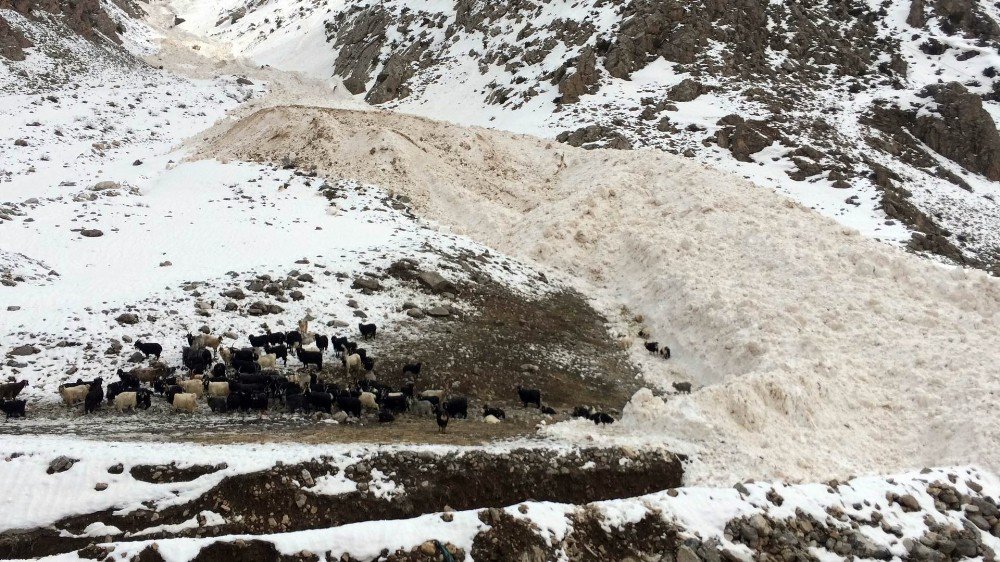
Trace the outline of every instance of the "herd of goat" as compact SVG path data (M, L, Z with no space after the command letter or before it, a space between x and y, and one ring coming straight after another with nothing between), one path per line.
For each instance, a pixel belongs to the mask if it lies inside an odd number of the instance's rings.
M105 401L119 413L149 409L155 396L163 397L175 412L196 412L202 399L214 413L265 411L280 405L289 413L325 412L332 415L335 409L356 418L369 411L382 423L391 422L404 411L419 416L434 416L441 432L445 432L450 418L468 418L469 400L466 396L449 396L441 389L417 389L423 363L415 361L402 365L403 385L397 389L379 382L373 372L375 361L358 343L346 337L332 337L308 332L308 322L300 321L298 330L249 336L250 346L238 349L222 346L222 337L209 334L186 335L187 345L182 348L183 372L160 361L163 345L139 340L133 345L152 363L129 371L117 370L118 380L105 385L101 377L88 382L80 379L59 386L59 393L66 406L83 406L85 415L103 408ZM0 409L9 417L24 417L26 401L16 399L27 381L0 384ZM345 387L323 380L323 361L330 349L343 370L346 380L355 380L355 384ZM518 398L524 407L534 406L543 414L554 415L557 411L543 404L540 390L516 386ZM608 424L615 420L609 415L581 405L573 410L572 416L586 418L597 424ZM485 405L482 415L485 422L496 423L506 418L504 409ZM301 363L302 369L293 373L278 371L278 360L286 367L290 355ZM376 338L377 325L360 323L358 327L362 339Z

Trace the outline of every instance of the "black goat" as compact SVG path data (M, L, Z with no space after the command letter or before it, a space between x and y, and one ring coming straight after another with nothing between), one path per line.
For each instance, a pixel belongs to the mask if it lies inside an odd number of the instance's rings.
M288 350L286 346L282 344L273 346L269 345L265 346L265 353L270 354L274 354L277 359L281 359L286 367L287 366L288 356Z
M320 351L325 353L329 347L330 341L329 337L325 335L321 335L317 334L315 337L315 345Z
M299 393L287 395L285 397L285 402L286 408L289 413L295 413L296 411L305 412L307 411L306 395L300 392Z
M445 401L443 408L450 418L467 418L468 403L468 399L464 397L455 397Z
M381 404L382 408L395 413L400 413L406 411L408 408L408 404L407 397L401 393L387 393L381 400Z
M250 335L249 338L250 343L253 348L263 348L270 342L269 335L264 335L258 336Z
M657 353L659 350L659 346L658 342L646 342L644 345L647 350L648 351L652 353Z
M7 419L14 418L25 418L25 412L26 400L0 400L0 410L5 414Z
M370 372L373 370L375 362L374 358L362 357L361 359L363 367L366 372Z
M152 354L158 361L162 352L162 345L155 343L145 343L138 339L133 346L143 353L147 360Z
M505 419L505 414L504 410L500 408L496 408L488 406L484 406L483 413L484 418L491 415L499 419Z
M213 378L225 378L227 369L225 363L218 363L213 366L211 373Z
M603 425L614 423L615 420L609 415L603 412L596 412L591 415L590 418L595 424L605 424Z
M373 323L369 324L359 323L358 326L362 337L366 339L370 339L376 336L377 329L377 325Z
M304 365L309 365L311 364L316 366L318 370L322 370L323 353L319 351L305 351L300 348L297 351L297 356L300 362Z
M384 408L379 410L378 415L378 419L379 423L390 423L395 420L395 416L392 411Z
M589 419L593 412L591 408L587 406L578 406L574 408L572 413L572 417L577 418L585 418Z
M676 382L672 384L673 388L679 393L690 393L692 388L691 382Z
M267 342L271 345L283 345L286 341L286 335L280 331L275 333L268 333L265 337L267 338Z
M88 414L92 413L99 409L104 400L103 378L97 377L91 384L90 389L85 398L85 404L84 412Z
M546 405L547 406L542 406L540 409L541 413L547 415L556 415L557 413L555 409L551 407Z
M332 413L332 409L334 402L334 396L325 392L313 392L311 391L305 395L307 402L312 409L325 412L329 414Z
M211 411L215 413L227 413L229 409L229 403L228 396L209 396L207 400Z
M302 334L297 331L288 331L285 336L285 342L288 347L293 349L297 347L301 347L302 341Z
M352 396L340 396L336 398L336 404L338 408L354 417L359 418L361 417L362 406L359 398Z
M13 400L29 383L25 380L21 381L12 383L6 383L0 384L0 399Z
M446 429L449 421L449 416L446 412L442 412L441 408L435 408L435 415L437 424L439 428L439 433L446 433Z
M414 377L418 377L421 371L422 362L418 362L416 363L408 363L404 364L402 371L404 376L409 373L413 373Z
M517 388L518 396L524 407L526 407L530 404L534 404L536 407L541 408L541 393L539 389L530 389L519 386Z

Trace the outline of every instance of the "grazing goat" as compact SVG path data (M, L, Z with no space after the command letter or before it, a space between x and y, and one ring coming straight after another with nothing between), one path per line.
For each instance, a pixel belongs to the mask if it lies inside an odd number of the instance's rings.
M603 425L614 423L615 420L609 415L603 412L596 412L591 415L590 418L595 424L605 424Z
M269 335L265 335L259 336L249 335L249 340L252 348L262 348L268 345L270 341ZM282 339L284 339L284 335L282 333Z
M229 395L230 391L230 386L229 382L225 381L218 382L206 381L205 386L209 397L225 397Z
M224 396L209 396L207 400L211 411L215 413L227 413L229 409L228 406L229 404L228 395Z
M349 375L353 372L361 370L362 364L360 355L356 354L348 355L344 356L342 360L345 368L346 373Z
M352 396L338 396L336 399L336 404L339 409L357 418L360 418L362 409L362 405L360 399Z
M286 333L286 343L289 348L293 349L298 346L301 346L302 342L302 334L297 331L291 331Z
M191 347L198 350L206 348L212 348L215 353L217 353L222 341L222 337L208 334L200 334L197 336L191 336L189 333L188 338L188 342Z
M0 399L7 400L13 400L29 383L25 380L12 383L6 383L0 384Z
M407 409L408 405L407 397L402 393L387 393L381 402L383 408L387 409L395 413L399 413L403 412Z
M184 393L192 394L197 398L201 398L204 394L205 387L201 380L192 379L190 380L178 381L177 385L180 386Z
M59 392L64 402L68 406L72 406L80 403L84 401L90 389L88 385L81 385L75 384L72 386L66 386L64 385L59 388Z
M162 352L162 346L157 343L145 343L138 339L133 346L145 355L144 356L147 360L152 354L158 361Z
M219 355L223 362L226 366L230 365L232 360L232 348L220 347L219 351Z
M547 406L542 406L540 410L542 414L549 415L556 415L557 413L555 409L551 407L546 405Z
M488 406L484 406L483 413L483 417L493 416L498 419L505 419L505 414L504 410L500 408L496 408Z
M386 409L381 409L378 413L378 419L379 423L390 423L395 420L395 416L390 410Z
M539 389L530 389L519 386L517 388L518 396L524 407L526 407L530 404L534 404L536 407L541 408L541 393Z
M138 400L137 397L137 392L130 391L120 393L114 397L114 407L117 412L122 413L126 411L133 411L137 409Z
M588 406L578 406L574 408L572 413L572 417L577 418L585 418L589 419L593 412L592 408Z
M652 353L657 353L659 350L659 346L658 342L646 342L644 345L647 350Z
M671 351L669 347L667 346L663 346L659 351L662 356L666 359L670 359L671 357Z
M276 368L277 364L277 357L274 353L270 353L261 356L258 360L258 363L261 369L272 369Z
M317 348L321 351L325 353L329 347L330 341L329 337L325 335L321 335L317 334L315 337L315 344Z
M435 405L426 400L417 400L410 405L409 409L412 414L418 416L427 416L432 415L435 411Z
M468 403L468 399L464 397L454 397L444 402L444 409L450 418L467 418Z
M373 358L365 357L361 358L363 368L367 372L371 372L374 368L375 361Z
M226 364L222 363L218 363L213 366L211 373L213 378L225 378L227 369Z
M673 388L679 393L690 393L692 388L691 382L676 382L672 384Z
M312 364L316 366L318 371L322 369L323 356L322 352L314 351L303 351L302 349L298 349L296 354L298 359L304 366Z
M25 418L25 412L26 400L0 400L0 410L5 414L7 419L14 418Z
M307 406L306 397L302 392L295 394L285 396L285 402L286 408L289 413L294 413L297 411L305 412Z
M85 397L84 410L85 414L93 413L98 410L104 401L103 379L99 377L93 381Z
M331 414L334 401L333 395L325 392L314 392L310 391L305 395L308 405L313 409Z
M286 346L282 344L271 346L272 345L265 346L264 350L266 354L272 354L278 359L282 359L285 366L287 366L288 356L288 350Z
M409 372L413 374L415 378L419 377L421 370L422 364L420 361L415 363L408 363L404 364L402 372L405 377Z
M376 400L375 394L368 392L362 392L359 398L362 405L365 409L374 410L378 410L379 406Z
M266 334L267 343L271 345L283 345L286 341L286 335L282 332L269 333L270 333ZM259 345L254 347L260 347Z
M362 337L366 339L370 339L376 336L377 329L377 325L373 323L369 324L359 323L358 326Z
M192 393L186 393L180 392L173 395L171 402L174 411L185 411L193 414L197 409L197 396Z

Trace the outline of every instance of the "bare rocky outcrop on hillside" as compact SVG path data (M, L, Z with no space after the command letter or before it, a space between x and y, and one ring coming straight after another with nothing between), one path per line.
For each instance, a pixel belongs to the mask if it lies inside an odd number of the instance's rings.
M109 40L115 43L120 43L118 24L111 19L98 0L80 0L76 2L69 2L57 0L0 0L0 9L12 10L33 21L52 16L59 17L68 28L81 37L90 41ZM24 60L23 49L34 45L21 32L14 29L0 16L0 55L12 60ZM133 15L137 14L137 7L129 3L124 5Z

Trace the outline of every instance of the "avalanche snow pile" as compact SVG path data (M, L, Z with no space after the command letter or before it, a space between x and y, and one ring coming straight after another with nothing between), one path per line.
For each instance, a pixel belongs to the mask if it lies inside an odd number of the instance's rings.
M184 20L181 29L216 38L260 64L343 79L345 88L372 104L434 118L555 138L576 146L624 148L651 147L695 158L777 190L867 235L906 244L912 250L997 273L1000 262L1000 140L995 123L1000 101L1000 10L988 1L854 0L847 2L710 2L619 0L412 3L400 0L331 3L296 0L198 2L174 0L170 4Z
M665 442L698 458L687 474L692 482L727 482L746 477L801 479L949 463L978 462L995 471L1000 465L998 419L993 414L998 387L1000 282L980 271L939 266L868 239L785 198L698 163L665 153L578 149L524 136L446 124L406 115L289 107L265 109L231 126L220 126L203 135L200 154L229 159L279 161L292 153L305 166L315 166L323 174L387 186L411 198L418 212L502 251L556 267L580 280L584 293L595 295L609 308L622 304L643 317L652 337L673 347L675 360L644 365L645 378L666 388L673 381L689 379L706 388L687 396L656 397L645 391L634 397L622 422L604 430L582 422L560 423L549 430L552 435L634 443Z

